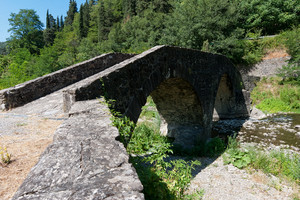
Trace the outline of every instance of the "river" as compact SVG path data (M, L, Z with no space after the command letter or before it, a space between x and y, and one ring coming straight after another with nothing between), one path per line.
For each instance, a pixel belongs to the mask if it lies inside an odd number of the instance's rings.
M300 152L300 114L278 114L276 115L271 115L264 119L259 120L255 119L241 120L222 120L214 123L213 130L213 134L223 137L237 133L237 139L242 143L251 143L259 146L266 149L290 149L297 152Z

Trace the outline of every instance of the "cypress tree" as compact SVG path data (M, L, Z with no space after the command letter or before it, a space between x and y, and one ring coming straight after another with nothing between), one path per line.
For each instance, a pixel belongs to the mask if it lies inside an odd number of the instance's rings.
M83 14L84 10L83 12L83 7L81 4L79 14L79 34L81 38L85 37L84 24L83 25L84 21L83 18L84 12Z
M57 15L56 26L56 31L60 31L60 24L59 17Z
M69 9L67 13L67 16L65 20L65 24L68 25L72 25L74 18L76 12L77 14L77 4L75 0L70 0L69 5Z
M100 4L98 16L98 42L102 42L101 41L105 40L105 13L103 1L101 1Z
M87 36L88 31L90 27L90 18L91 6L87 3L89 2L86 2L83 8L84 8L83 20L84 24L83 22L84 25L85 33Z
M51 14L50 15L48 10L47 10L46 27L46 28L43 33L43 35L44 41L46 45L52 45L54 43L55 35L56 30L57 26L56 22L54 18Z
M46 21L46 29L50 29L50 22L49 15L49 11L47 8Z
M64 23L63 16L61 14L60 25L60 32L64 27Z

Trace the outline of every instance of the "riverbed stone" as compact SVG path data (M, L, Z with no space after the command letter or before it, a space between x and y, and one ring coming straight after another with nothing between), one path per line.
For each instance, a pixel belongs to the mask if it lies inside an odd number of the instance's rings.
M258 109L254 106L252 109L252 110L250 114L250 118L257 119L262 119L267 117L267 115L260 110Z

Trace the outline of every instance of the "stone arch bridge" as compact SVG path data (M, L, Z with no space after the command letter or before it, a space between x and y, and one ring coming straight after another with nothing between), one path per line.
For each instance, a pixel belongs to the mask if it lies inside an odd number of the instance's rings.
M53 144L48 147L17 192L12 199L143 199L142 186L133 167L128 162L128 156L122 144L115 140L118 135L117 129L111 126L108 112L106 106L92 99L102 96L115 100L115 109L136 122L139 117L142 107L146 102L146 98L151 95L164 122L160 130L167 135L177 137L178 133L191 135L192 140L197 139L207 140L211 135L212 121L217 119L240 118L247 118L249 114L249 92L244 90L243 83L240 73L226 57L194 50L167 46L157 46L138 55L131 55L115 53L103 55L17 86L0 91L0 104L3 109L11 109L25 104L61 88L65 88L63 92L63 110L69 114L69 118L57 129L55 134Z
M105 95L109 99L115 100L115 109L127 116L132 120L136 122L139 117L142 106L145 105L147 97L151 95L157 107L161 117L165 123L161 130L170 134L175 129L198 129L199 135L202 139L206 139L210 137L212 121L218 119L247 118L249 115L249 93L243 87L243 82L240 73L226 57L219 55L202 52L194 50L175 47L163 46L158 46L116 65L98 74L93 80L73 89L66 90L64 95L66 107L66 111L70 108L73 102L91 99Z

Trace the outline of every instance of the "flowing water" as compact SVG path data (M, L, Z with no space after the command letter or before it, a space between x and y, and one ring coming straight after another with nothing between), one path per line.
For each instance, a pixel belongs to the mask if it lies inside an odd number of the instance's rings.
M271 149L278 148L291 149L295 151L300 152L300 114L280 114L276 115L270 116L264 119L258 120L254 119L244 120L222 120L214 123L213 130L213 134L221 136L232 135L237 132L238 134L238 140L244 143L253 143L258 145L261 147Z

